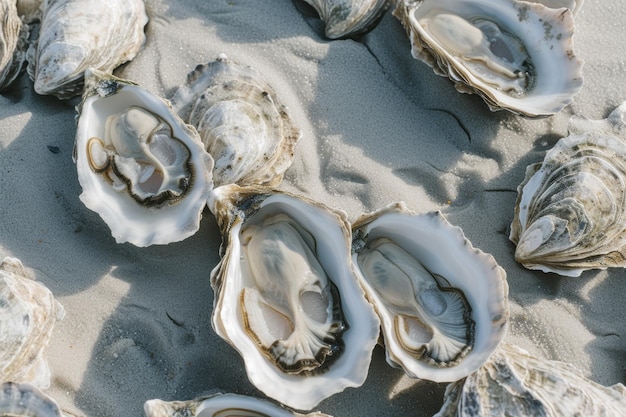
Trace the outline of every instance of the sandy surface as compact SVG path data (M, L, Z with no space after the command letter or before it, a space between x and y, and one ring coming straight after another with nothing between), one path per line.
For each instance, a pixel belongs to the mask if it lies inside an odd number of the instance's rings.
M400 199L417 212L441 210L452 224L460 226L473 245L493 255L509 276L511 314L507 339L540 356L573 363L590 379L605 385L626 381L626 272L622 269L586 272L577 279L527 270L513 260L514 245L507 239L518 188L528 164L538 162L559 138L567 135L567 119L573 114L602 119L626 99L625 62L623 48L625 12L621 0L587 1L576 18L575 51L584 61L585 84L571 106L549 119L529 120L504 112L492 113L478 96L459 94L448 80L435 75L429 67L411 57L409 41L398 20L388 11L376 29L360 40L327 41L321 35L321 22L303 15L290 0L147 0L147 44L134 60L116 71L116 75L135 81L156 94L168 96L197 64L211 61L220 53L260 71L272 83L303 133L293 164L281 186L346 211L350 220ZM23 77L13 89L0 95L0 256L18 257L35 277L51 289L66 309L66 318L56 326L48 354L53 380L47 392L68 412L92 417L141 416L144 401L152 398L189 399L214 390L264 396L248 382L240 355L213 332L210 322L213 298L208 275L217 262L220 237L213 216L206 209L198 233L182 242L145 248L115 243L102 219L79 201L81 191L72 157L77 99L66 101L35 94L29 77ZM383 349L375 348L367 381L359 389L349 389L320 403L316 409L334 416L383 416L431 415L440 409L445 385L411 379L385 363Z

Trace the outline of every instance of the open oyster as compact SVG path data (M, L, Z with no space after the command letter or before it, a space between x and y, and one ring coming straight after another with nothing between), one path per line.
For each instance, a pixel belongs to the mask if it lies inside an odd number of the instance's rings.
M362 215L353 225L352 257L360 282L381 320L387 359L392 366L401 366L409 376L440 382L455 381L478 369L491 355L505 335L508 314L506 273L491 256L473 248L460 229L449 224L439 212L416 214L407 209L404 203L395 203L373 213Z
M119 65L134 58L145 42L144 27L148 21L143 0L110 0L106 2L99 0L58 0L43 2L43 15L38 41L31 46L28 70L36 92L43 95L51 94L65 100L82 92L84 72L89 68L94 68L104 72L110 72Z
M82 102L78 109L79 113L75 147L75 156L78 178L83 190L80 198L88 208L98 213L107 224L118 243L129 242L139 246L170 243L184 239L198 230L201 214L212 186L211 171L214 162L204 149L196 131L182 121L165 101L137 85L90 68L86 73L86 84Z
M527 169L525 178L518 188L518 196L509 239L516 244L515 259L526 267L567 276L578 276L586 269L605 269L609 267L626 267L626 133L624 117L626 113L626 102L612 112L606 120L594 121L574 116L570 120L570 136L561 139L546 155L543 162L530 165Z
M318 14L321 20L325 21L325 36L330 39L336 39L352 37L361 35L375 27L382 16L389 6L390 0L303 0L314 8Z
M300 130L294 126L286 107L282 105L275 92L259 72L250 67L237 64L222 54L216 60L205 65L199 65L188 76L187 82L176 91L170 100L174 108L183 119L197 129L207 150L215 160L213 175L215 186L234 183L240 185L277 185L282 181L284 173L293 162L295 145L301 136Z
M23 383L5 382L0 385L0 415L10 417L64 417L56 402L31 384Z
M169 402L157 399L147 400L144 405L144 411L147 417L177 417L181 416L196 417L204 416L211 417L247 416L252 417L331 417L322 413L316 412L305 415L291 411L282 407L266 401L252 397L241 395L227 393L225 394L220 393L187 401L175 401Z
M503 417L507 416L526 417L544 416L549 417L574 416L621 417L626 409L626 387L621 384L605 387L586 378L573 365L561 362L536 358L514 345L503 343L486 364L463 380L450 384L446 389L444 406L434 417L473 417L486 416Z
M261 187L242 187L227 185L214 189L209 200L209 207L216 217L223 236L223 258L210 276L215 295L212 323L216 333L238 350L244 360L248 377L254 385L270 397L296 409L310 409L329 396L351 386L360 386L365 380L379 330L379 321L359 286L351 268L350 257L349 224L344 213L302 197Z
M47 388L50 383L50 371L44 354L50 339L55 323L64 317L64 309L54 298L51 292L42 284L35 281L28 277L22 264L19 259L6 257L0 265L0 381L8 381L30 383L42 388Z
M400 0L394 14L403 24L411 40L413 56L431 66L436 74L450 78L459 92L480 94L492 111L505 109L517 114L529 117L549 116L557 112L570 103L582 86L582 61L574 56L572 42L574 23L570 10L548 8L541 4L512 0Z
M26 62L26 45L29 31L27 25L24 25L18 15L15 0L0 0L0 91L12 84L19 76Z

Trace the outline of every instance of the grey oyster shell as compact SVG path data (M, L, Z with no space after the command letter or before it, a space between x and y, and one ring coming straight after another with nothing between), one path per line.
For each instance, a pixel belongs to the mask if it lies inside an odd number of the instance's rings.
M15 0L0 0L0 91L4 90L14 82L22 72L26 63L26 51L29 32L29 27L23 23L18 14Z
M519 417L557 417L574 416L597 417L623 417L626 410L626 387L619 383L609 387L602 386L584 377L582 373L571 364L534 357L515 345L503 343L486 364L463 380L450 384L446 389L443 408L433 417L477 417L481 416L504 417L512 416Z
M55 401L46 395L34 386L26 383L5 382L0 385L0 416L15 417L64 417Z
M55 323L64 317L64 309L54 298L53 294L44 285L29 278L20 260L14 258L6 257L0 264L0 381L9 381L32 384L44 389L50 386L50 371L45 355L45 351L50 340Z
M626 106L625 102L603 120L590 120L579 117L571 117L569 127L570 135L559 140L546 155L543 162L530 165L527 169L525 178L518 188L518 196L509 239L516 244L515 259L527 268L556 273L565 276L578 276L585 270L612 267L626 267L626 125L624 121Z
M227 184L276 186L282 181L285 171L290 167L294 157L294 149L302 134L294 124L287 109L281 102L275 91L259 72L248 66L239 65L221 54L216 60L204 65L199 65L188 75L186 83L177 89L169 100L181 118L196 128L206 149L214 159L213 178L216 187Z
M29 62L28 71L37 93L43 95L54 95L61 99L66 99L80 94L83 87L83 77L86 70L92 68L109 73L123 63L133 59L142 47L145 41L144 27L148 21L143 0L110 0L105 2L100 0L48 0L43 3L43 13L38 41L32 45L29 51Z
M314 8L318 14L321 20L325 22L325 36L330 39L338 39L354 37L361 35L373 29L389 6L391 0L303 0Z

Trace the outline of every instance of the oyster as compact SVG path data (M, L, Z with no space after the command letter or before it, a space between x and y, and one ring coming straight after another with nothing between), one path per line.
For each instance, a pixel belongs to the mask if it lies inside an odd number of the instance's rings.
M626 133L624 117L626 113L626 102L604 120L594 121L574 116L569 120L570 136L561 139L546 155L543 162L530 165L527 169L525 178L518 188L518 196L509 239L516 244L515 259L526 267L573 277L589 269L605 269L609 267L626 267Z
M82 90L84 72L89 68L94 68L104 72L110 72L123 63L133 59L145 43L144 27L148 21L143 0L112 0L105 2L98 0L48 0L43 5L43 15L38 41L31 46L28 70L36 92L43 95L54 95L63 100L79 94Z
M0 386L0 415L10 417L61 417L63 416L56 402L32 385L25 383L4 382Z
M205 65L199 65L188 76L187 82L176 91L170 100L173 106L182 118L197 129L207 150L215 160L213 175L215 186L234 183L242 186L258 184L275 186L282 181L284 173L293 162L295 145L301 136L300 130L294 126L286 107L282 105L275 92L259 72L250 67L237 64L222 54L216 60Z
M401 367L409 376L440 382L455 381L478 369L491 355L505 335L508 314L506 273L496 262L492 256L472 247L460 228L451 226L439 212L416 214L410 211L404 203L394 203L378 211L363 215L353 224L353 260L360 282L381 320L388 364Z
M204 149L196 131L182 121L165 101L137 85L90 68L86 73L86 82L83 100L78 109L78 123L75 146L75 156L78 178L83 190L80 199L90 209L98 213L109 227L117 242L130 242L137 246L168 243L182 240L198 231L201 214L212 186L211 172L213 161Z
M372 351L378 338L379 322L358 284L351 268L349 248L349 224L344 213L302 197L261 187L242 187L227 185L214 189L209 200L209 207L216 217L223 236L221 261L211 273L211 281L215 294L212 324L217 334L237 349L243 358L250 381L268 396L296 409L310 409L326 398L349 387L360 386L367 376Z
M64 309L54 298L52 294L44 285L33 280L26 276L26 272L19 259L6 257L0 265L0 381L8 381L21 382L33 384L41 388L47 388L50 384L50 371L44 354L52 334L55 323L64 317Z
M552 115L570 103L583 84L582 71L582 61L574 55L572 41L574 22L570 10L548 8L540 4L513 0L400 0L393 14L402 22L410 38L413 56L431 66L436 74L450 78L459 92L480 94L492 111L504 109L528 117L539 117Z
M389 6L390 0L303 0L315 9L319 16L325 23L325 36L330 39L336 39L354 37L364 34L376 26L382 16Z
M322 413L316 412L305 415L288 410L282 407L269 402L252 397L242 395L217 393L213 395L203 397L188 401L177 401L169 402L157 399L147 400L144 405L144 411L147 417L175 417L179 416L198 417L202 416L211 417L245 416L254 417L331 417Z
M471 417L486 416L503 417L507 416L526 417L544 416L548 417L575 416L622 417L626 408L626 387L619 383L609 387L602 386L584 377L580 371L570 364L534 357L515 345L503 343L486 364L463 380L451 384L446 388L444 406L434 417Z
M0 0L0 92L14 82L21 73L26 62L26 45L29 32L28 26L23 24L21 20L18 16L15 0Z

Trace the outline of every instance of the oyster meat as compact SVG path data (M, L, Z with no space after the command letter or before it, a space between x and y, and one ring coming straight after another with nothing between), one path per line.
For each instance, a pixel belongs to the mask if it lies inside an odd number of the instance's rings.
M391 0L303 0L315 9L320 18L325 24L325 36L330 39L338 39L354 37L364 34L374 28L378 23L380 19L389 6Z
M23 23L18 14L15 0L0 0L0 91L5 89L15 81L21 73L26 63L26 49L29 32L28 26Z
M106 2L99 0L46 0L43 5L43 12L38 41L30 47L28 71L36 92L43 95L54 95L64 100L81 93L83 86L83 75L88 68L94 68L104 72L111 72L122 63L132 60L142 47L145 41L144 27L148 21L143 0L110 0Z
M177 417L181 416L196 417L221 417L238 416L261 417L331 417L325 414L317 412L304 415L263 400L252 397L242 395L225 393L216 394L187 401L173 401L169 402L157 399L147 400L144 405L144 411L147 417Z
M393 14L402 22L410 38L413 56L431 66L436 74L450 78L459 92L480 94L492 111L504 109L528 117L539 117L552 115L570 103L583 84L582 71L582 61L574 55L572 41L574 23L571 11L563 9L552 9L537 3L531 3L515 0L400 0Z
M10 417L64 417L56 402L31 384L25 383L5 382L0 385L0 415Z
M401 367L409 376L439 382L455 381L478 369L491 355L505 335L508 314L506 273L491 256L473 248L460 229L449 224L440 212L416 214L408 209L404 203L394 203L378 211L363 215L353 224L352 257L360 282L381 320L387 359L391 365Z
M0 265L0 381L9 381L32 384L44 389L50 386L50 371L44 354L50 340L55 323L64 317L64 309L54 298L52 293L44 285L29 278L20 260L14 258L6 257ZM14 386L3 388L13 390Z
M90 68L86 73L86 84L82 102L78 109L79 115L75 146L75 156L78 178L83 190L80 198L88 208L98 213L107 224L118 243L129 242L139 246L170 243L184 239L198 230L202 211L209 193L213 186L211 175L213 161L205 150L195 129L185 124L164 100L135 84Z
M473 417L486 416L503 417L507 416L526 417L544 416L549 417L571 416L622 417L626 409L626 387L619 383L609 387L602 386L584 377L582 373L571 364L533 357L529 353L514 345L503 342L486 364L464 379L451 384L446 388L443 407L434 417Z
M286 107L280 101L276 93L259 72L250 67L237 64L222 54L216 60L205 65L199 65L188 76L187 82L176 91L170 100L173 106L182 118L197 129L207 150L215 160L213 175L215 186L234 183L242 186L255 184L276 186L282 181L284 173L292 163L294 156L294 149L301 136L300 130L295 127Z
M242 187L227 185L214 189L209 200L209 207L216 217L223 235L222 260L210 275L215 294L212 324L217 334L238 350L244 360L248 376L252 383L268 396L296 409L310 409L329 396L351 386L361 386L367 375L372 351L378 338L379 322L358 284L351 268L349 248L349 224L344 213L302 197L262 187Z
M518 196L509 238L516 244L515 259L526 267L567 276L578 276L585 270L612 267L626 267L626 132L624 118L626 107L625 102L605 120L590 120L579 117L571 117L569 126L570 136L561 139L546 155L543 162L530 165L527 169L525 178L518 188Z

